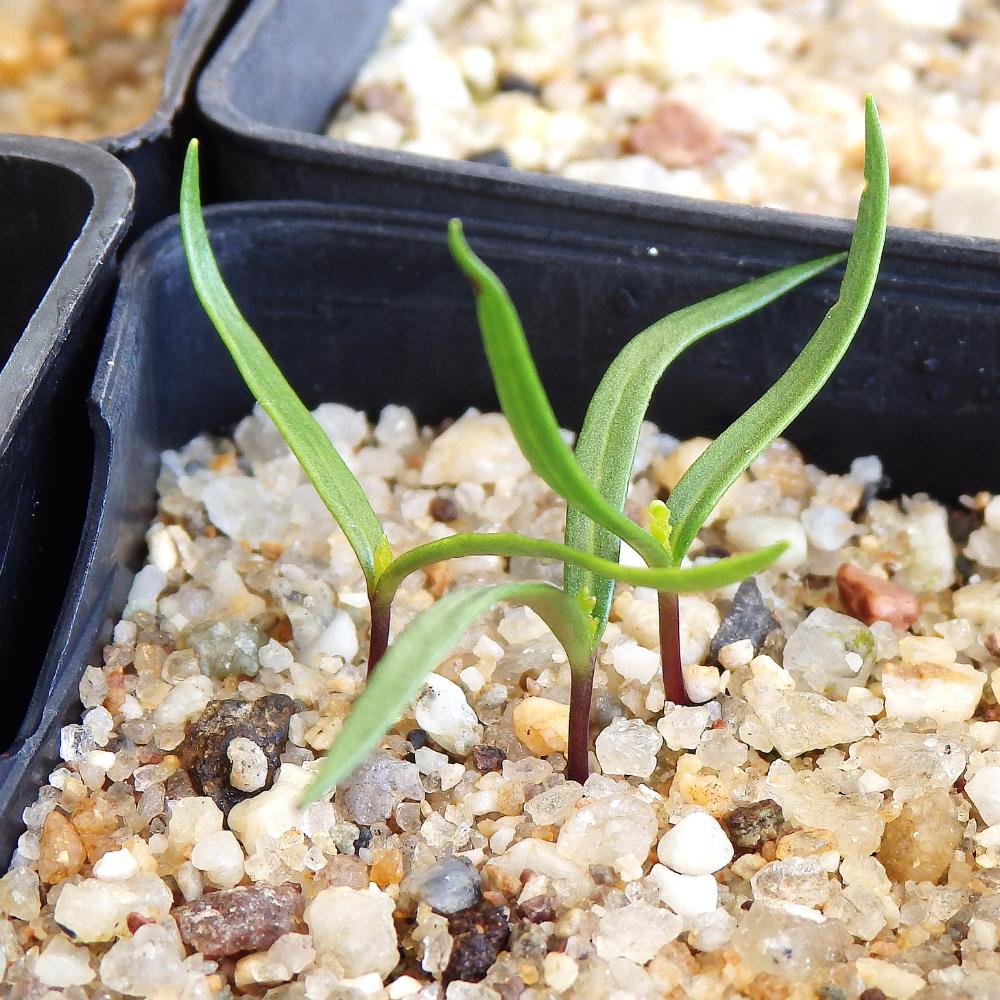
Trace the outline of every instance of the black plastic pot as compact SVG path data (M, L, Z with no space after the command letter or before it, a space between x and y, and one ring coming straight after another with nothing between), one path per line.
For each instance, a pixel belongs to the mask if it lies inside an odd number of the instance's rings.
M19 728L58 615L80 537L92 468L93 447L85 403L106 318L104 310L115 273L115 251L129 225L134 184L126 169L105 152L88 146L54 139L0 136L0 185L5 207L0 216L0 271L5 277L4 309L0 313L0 663L4 663L5 695L0 713L0 751L9 746Z
M682 218L695 227L723 234L725 239L762 246L800 243L805 255L844 240L845 222L775 210L669 196L508 169L486 163L448 160L368 147L320 135L376 44L396 0L295 0L251 0L245 13L221 45L198 81L198 102L209 143L207 173L214 198L225 201L283 198L304 198L405 208L562 229L571 234L595 232L625 240L662 241L664 230ZM1000 242L921 233L912 243L897 246L910 274L969 286L972 296L992 287L1000 260ZM969 255L971 247L985 250L984 256Z
M474 406L494 410L496 402L477 331L470 291L449 258L440 221L420 214L290 203L216 207L207 212L212 241L235 297L308 405L336 399L376 414L385 402L408 403L423 422L435 422ZM128 253L93 392L92 415L98 450L84 545L34 707L40 719L0 779L0 863L13 847L20 828L18 816L57 759L59 728L79 715L77 684L87 661L96 663L143 556L143 536L154 509L159 453L202 432L226 432L253 403L191 291L175 224L164 221ZM888 263L861 333L837 374L789 432L813 462L840 471L856 455L878 453L898 490L926 490L948 499L978 488L1000 488L1000 432L996 419L1000 346L1000 285L971 302L964 287L929 286L900 272L892 239ZM797 245L764 255L678 222L663 234L655 255L648 243L542 233L514 226L469 224L470 241L504 278L523 317L541 373L563 425L577 426L602 369L625 340L657 316L800 257ZM651 417L676 434L716 433L773 381L817 324L835 296L836 274L822 277L734 327L694 347L673 366L654 402Z
M164 77L161 98L153 114L137 127L125 133L96 140L97 144L118 158L131 170L137 181L137 194L135 212L135 232L140 233L151 225L176 211L180 172L185 146L192 133L192 96L196 76L211 53L213 47L245 6L246 0L186 0L171 46Z

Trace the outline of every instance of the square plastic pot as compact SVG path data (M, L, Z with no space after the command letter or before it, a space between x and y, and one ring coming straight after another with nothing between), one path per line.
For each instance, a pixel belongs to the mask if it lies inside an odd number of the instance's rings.
M116 268L115 252L130 223L134 184L127 170L108 154L91 146L52 139L0 136L0 185L6 206L0 217L0 269L5 277L5 305L0 317L0 660L5 666L5 695L0 713L0 752L11 744L19 728L56 621L79 540L91 478L93 447L85 403Z
M303 203L212 207L207 213L211 239L235 298L308 405L337 400L376 414L389 401L410 405L425 424L458 415L470 406L495 410L496 400L478 336L471 293L449 258L440 221L426 215ZM168 220L143 237L127 255L92 394L92 419L98 448L85 536L60 624L32 708L38 719L0 776L0 854L9 857L21 828L19 814L57 761L60 726L79 718L78 683L86 663L100 663L100 649L123 608L132 576L142 563L145 531L153 514L160 452L203 432L225 433L252 408L251 398L191 291L176 225ZM810 460L836 472L860 454L880 454L896 491L928 490L946 500L979 488L1000 488L1000 431L995 420L1000 329L1000 287L972 303L962 287L931 286L895 267L896 249L891 239L888 260L866 321L837 374L788 432ZM666 230L655 255L646 241L574 237L484 222L468 226L471 243L502 276L521 312L544 381L563 426L579 427L587 401L607 363L626 340L662 314L802 257L800 246L733 246L719 235L692 228L681 218ZM838 275L830 274L811 282L734 327L699 343L673 365L655 399L650 418L677 435L715 434L756 398L785 368L835 298Z
M308 198L357 204L382 205L562 230L571 235L599 232L601 236L658 243L678 218L732 240L780 247L792 241L802 244L804 255L818 255L831 245L841 245L849 224L838 220L718 202L710 202L570 180L558 176L508 169L486 163L441 159L335 140L321 134L377 43L396 0L372 0L362 5L353 0L251 0L244 14L213 56L198 82L198 102L208 139L206 173L216 200ZM911 274L967 287L971 298L994 286L1000 263L1000 242L916 231L896 247Z
M176 211L181 165L186 144L192 133L194 87L197 75L207 60L215 45L245 6L246 0L186 0L172 41L164 75L160 100L150 117L133 129L121 134L95 140L95 144L113 154L129 168L137 180L137 195L135 211L135 233L140 233L151 225Z

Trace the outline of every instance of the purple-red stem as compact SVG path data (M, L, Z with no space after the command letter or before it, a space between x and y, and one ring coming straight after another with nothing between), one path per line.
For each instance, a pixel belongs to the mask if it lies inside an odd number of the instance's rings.
M386 652L388 645L391 611L391 607L376 600L370 595L369 599L371 614L370 641L367 672L370 677L375 666Z
M596 667L596 658L592 656L589 668L585 676L574 669L571 674L569 729L567 759L567 778L583 784L589 776L589 727L594 671Z
M658 596L659 620L659 633L663 681L666 699L678 705L691 705L685 689L681 664L679 632L679 602L677 594L660 592Z

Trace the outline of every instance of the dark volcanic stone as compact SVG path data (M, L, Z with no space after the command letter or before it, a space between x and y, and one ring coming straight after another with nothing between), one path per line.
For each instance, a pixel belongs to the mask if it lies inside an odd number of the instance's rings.
M199 899L175 908L172 912L185 944L209 958L220 958L245 952L266 949L284 934L294 931L300 925L303 907L300 887L287 883L277 887L264 885L242 886L206 894Z
M193 784L200 793L211 797L226 816L234 805L270 787L279 764L279 756L287 743L290 718L295 710L294 701L285 695L271 694L251 702L232 699L210 702L198 720L188 725L185 737L176 752L183 766L191 776ZM231 763L227 755L229 743L238 736L248 738L261 747L268 761L268 771L264 787L253 792L247 792L234 788L229 782Z
M472 751L472 762L474 767L481 772L500 772L507 755L501 748L489 745L476 745Z
M509 912L505 906L482 906L465 909L448 917L449 930L453 938L453 947L448 965L443 974L445 984L458 980L469 982L480 982L486 975L500 952L506 948L510 937Z
M759 650L768 633L778 625L776 621L764 603L756 582L751 576L741 583L734 598L730 609L723 619L711 643L710 654L712 660L717 663L719 651L725 646L744 639L749 639L753 642L755 653Z
M759 847L766 841L775 839L784 821L783 813L779 804L772 799L766 799L759 802L737 808L723 816L721 822L734 846L743 850L754 850Z

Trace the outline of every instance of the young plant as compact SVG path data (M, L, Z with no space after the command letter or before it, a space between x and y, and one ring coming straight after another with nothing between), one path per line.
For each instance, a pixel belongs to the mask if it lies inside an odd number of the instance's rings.
M595 391L573 454L564 442L533 363L515 307L499 279L471 251L454 221L448 235L453 255L473 284L482 336L503 410L532 468L569 503L565 540L568 546L614 562L623 539L652 567L678 567L708 515L735 480L812 399L836 367L857 331L871 297L885 237L888 189L887 157L874 100L866 98L865 186L838 299L809 342L771 389L714 441L682 478L664 505L653 503L649 533L623 515L623 509L640 429L654 389L668 366L689 344L745 315L843 257L829 257L772 275L670 315L636 336L617 356ZM660 591L659 627L664 688L669 701L688 704L680 662L677 594ZM566 593L592 608L592 644L596 647L607 621L614 580L577 563L565 563ZM570 712L582 715L590 708L576 703Z
M382 704L388 689L397 701L402 691L417 692L424 676L435 667L454 638L442 646L442 637L453 634L454 626L410 626L400 637L401 653L387 652L392 602L401 582L411 573L445 559L480 554L528 557L572 563L602 577L673 592L712 589L732 583L771 564L783 551L783 543L697 567L671 566L665 559L646 569L620 566L617 562L558 543L510 533L458 534L414 548L394 559L387 538L362 489L314 417L302 403L239 310L226 287L209 243L200 204L197 142L191 142L185 162L180 208L182 238L194 289L252 394L275 424L351 545L365 576L371 613L369 652L370 685L356 703L319 781L325 790L344 774L342 760L356 761L384 735L394 717L390 703ZM485 607L502 600L527 603L547 622L564 646L573 669L574 701L589 706L592 650L597 647L587 601L567 596L558 588L541 584L512 584L463 592L434 606L434 622L450 607L453 622L465 621L456 638ZM583 714L572 733L574 775L587 777L587 713ZM612 523L620 530L632 522L611 510ZM371 675L372 666L381 662L392 681L382 680L383 667ZM570 455L569 475L577 469ZM377 716L382 721L375 727L370 720Z

